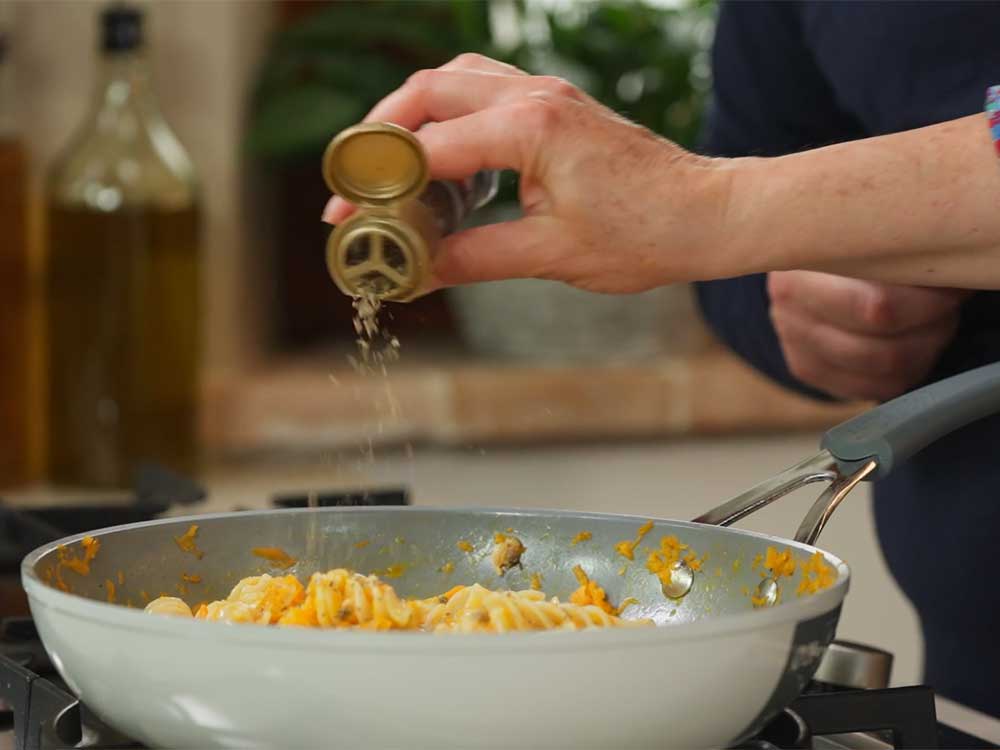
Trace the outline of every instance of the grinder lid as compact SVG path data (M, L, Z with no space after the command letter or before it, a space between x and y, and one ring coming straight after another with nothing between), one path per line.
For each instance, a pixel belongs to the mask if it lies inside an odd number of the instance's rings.
M331 141L325 152L323 160L323 176L330 190L351 203L363 205L378 205L402 201L419 196L428 182L428 166L425 153L420 143L410 131L389 123L365 123L344 130Z

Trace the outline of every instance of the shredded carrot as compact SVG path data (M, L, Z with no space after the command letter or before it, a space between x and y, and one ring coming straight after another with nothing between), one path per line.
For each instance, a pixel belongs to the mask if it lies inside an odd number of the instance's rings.
M461 540L456 543L457 548L467 553L471 553L474 548L469 542L464 540Z
M830 566L826 564L822 554L817 550L807 561L799 564L803 575L797 590L797 595L808 594L813 594L832 585L837 580L836 571Z
M204 552L197 547L195 540L199 528L197 524L192 524L186 532L182 536L174 538L176 544L182 551L194 554L199 560L204 556Z
M452 573L454 569L454 563L448 560L440 569L440 571L446 574Z
M494 542L498 544L503 543L507 538L504 534L498 533L494 533Z
M201 583L202 579L200 575L194 574L182 574L181 576L182 580L189 583L196 584Z
M634 560L635 549L640 543L645 536L653 527L653 521L649 520L638 529L637 534L634 540L626 540L619 542L615 545L615 550L621 555L625 557L629 560Z
M689 566L692 571L700 571L708 558L708 553L705 554L699 559L694 552L691 551L683 557L683 561Z
M257 547L252 549L252 553L257 556L269 561L275 567L286 569L293 565L298 561L281 548L275 547Z
M355 549L361 550L368 546L371 542L368 540L363 540L354 544Z
M116 603L116 588L114 582L109 579L105 579L105 585L107 592L107 601L110 603Z
M672 578L671 566L680 560L684 550L688 549L688 545L681 543L676 536L671 535L661 538L660 549L651 551L647 557L646 568L660 579L663 585L669 584Z
M452 598L456 594L465 589L465 585L456 585L440 596L447 600Z
M779 552L773 547L768 547L766 551L766 555L764 563L764 567L772 573L776 578L793 576L795 572L796 566L791 550L786 548L783 552Z
M58 565L69 569L82 576L90 575L90 564L100 550L101 542L90 536L85 536L81 542L84 554L80 557L76 557L64 546L60 545L57 550Z
M608 601L606 593L602 587L588 577L580 565L576 565L573 569L574 574L580 584L579 588L570 595L570 602L582 606L592 605L598 607L609 614L619 616L624 609L631 604L638 603L636 599L631 597L624 600L619 607L615 607Z
M575 546L579 543L592 539L592 533L588 531L580 531L571 541L571 545Z

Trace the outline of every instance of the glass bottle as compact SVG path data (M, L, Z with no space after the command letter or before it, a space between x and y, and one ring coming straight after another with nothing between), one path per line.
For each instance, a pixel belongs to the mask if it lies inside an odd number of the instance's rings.
M389 123L366 123L344 130L332 140L323 157L323 175L331 191L358 206L358 211L345 220L331 233L327 248L327 265L332 278L343 292L354 297L372 297L383 300L405 302L414 299L426 284L440 239L456 230L470 212L488 203L497 194L499 173L495 171L482 171L465 180L429 181L426 155L420 142L407 130Z
M28 290L28 251L26 225L27 165L26 152L15 121L12 65L10 60L11 44L11 5L0 1L0 226L2 233L0 244L0 362L0 488L21 484L28 475L28 413L29 399L28 366L29 357L28 336L29 295Z
M49 379L48 457L50 478L61 485L126 487L138 463L154 462L178 471L194 471L197 463L198 368L200 345L198 198L192 162L160 113L144 51L142 13L130 4L115 4L101 12L101 55L98 82L84 124L51 169L47 185L48 254L47 263Z

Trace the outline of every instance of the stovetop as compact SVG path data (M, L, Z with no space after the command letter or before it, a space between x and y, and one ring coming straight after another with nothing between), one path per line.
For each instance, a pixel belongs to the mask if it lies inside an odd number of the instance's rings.
M938 721L934 691L926 686L858 690L823 682L813 682L800 697L757 736L741 745L739 750L773 750L805 748L816 750L896 748L1000 748ZM101 722L60 680L43 647L30 617L20 616L0 619L0 750L49 750L53 748L139 748L144 747ZM60 507L20 512L0 504L0 573L14 574L23 555L39 545L61 537L99 527L155 518L175 504L192 505L206 496L197 484L157 467L145 467L138 474L131 504ZM410 499L405 489L290 494L271 497L271 504L277 507L380 505L407 505Z

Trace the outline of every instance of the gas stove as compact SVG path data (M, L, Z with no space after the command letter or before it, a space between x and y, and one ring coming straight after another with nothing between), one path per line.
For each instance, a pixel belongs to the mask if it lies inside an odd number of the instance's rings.
M801 696L758 735L732 750L773 750L807 748L815 750L874 750L880 748L1000 748L1000 722L944 701L927 686L888 688L892 657L886 652L854 643L836 642L829 649L814 679ZM49 750L53 748L140 748L144 747L101 722L60 680L39 639L25 603L23 610L0 607L0 750ZM206 496L198 484L156 467L146 467L137 477L131 502L114 504L58 506L32 511L19 511L0 505L0 580L16 576L20 558L34 547L62 536L104 526L156 518L176 504L192 505ZM350 491L283 494L270 498L274 507L381 505L408 505L410 500L405 489Z

